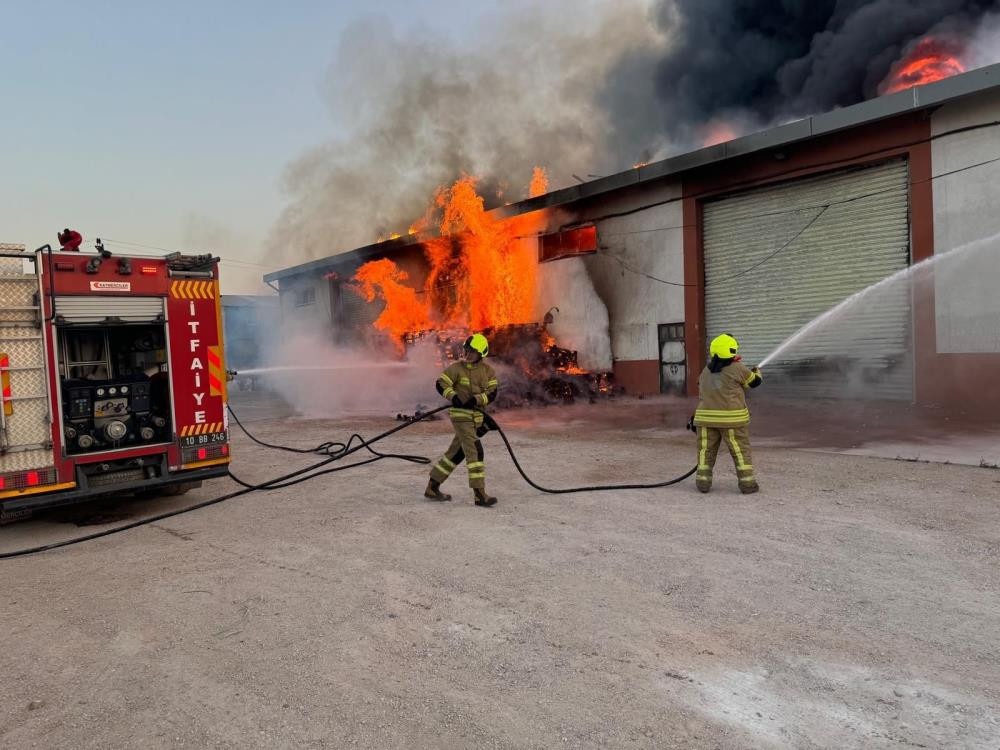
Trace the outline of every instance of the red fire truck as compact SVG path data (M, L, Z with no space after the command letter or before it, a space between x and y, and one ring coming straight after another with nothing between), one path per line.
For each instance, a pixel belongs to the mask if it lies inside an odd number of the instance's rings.
M226 475L229 456L226 386L217 257L174 254L163 257L117 256L105 251L99 239L96 253L53 251L48 245L30 254L0 245L0 386L0 521L24 517L36 509L116 494L179 494L206 479Z

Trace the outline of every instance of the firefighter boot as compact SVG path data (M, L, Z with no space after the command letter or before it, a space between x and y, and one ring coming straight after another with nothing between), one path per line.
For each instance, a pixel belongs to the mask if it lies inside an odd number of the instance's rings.
M474 488L475 505L482 507L491 507L497 503L497 498L489 495L484 488Z
M708 493L712 487L712 479L711 475L706 476L700 473L696 477L696 486L699 491L703 493Z
M754 479L749 482L745 482L741 481L739 485L741 493L746 495L751 494L757 493L760 489L758 484Z
M440 483L433 478L429 480L427 488L425 489L424 496L429 499L437 501L450 501L452 498L450 494L443 493L440 488Z

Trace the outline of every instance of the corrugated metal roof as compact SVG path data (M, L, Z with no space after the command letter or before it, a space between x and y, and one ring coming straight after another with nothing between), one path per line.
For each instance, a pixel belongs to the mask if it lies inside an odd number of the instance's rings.
M790 123L612 175L562 189L497 209L498 213L508 216L569 204L619 189L678 175L691 170L728 159L791 144L936 106L962 98L1000 88L1000 64L995 64L946 79ZM376 258L396 249L418 243L417 237L408 236L378 243L270 273L263 277L267 282Z

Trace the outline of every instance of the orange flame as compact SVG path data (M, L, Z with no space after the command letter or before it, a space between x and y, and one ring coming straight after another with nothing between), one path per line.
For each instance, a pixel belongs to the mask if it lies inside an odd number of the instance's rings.
M401 283L408 279L408 274L389 259L381 259L366 263L357 271L353 278L355 285L351 287L368 302L373 302L378 297L386 302L385 308L373 324L377 329L392 333L406 331L425 330L431 326L427 305L419 299L416 290Z
M541 167L535 167L529 188L529 198L537 197L545 194L548 190L548 186L549 180L548 175L545 169Z
M433 205L424 218L410 226L410 232L422 234L435 223L441 235L424 241L424 252L429 268L421 300L414 288L401 284L409 277L392 260L383 259L363 264L354 277L358 292L369 302L379 299L385 301L385 309L376 322L376 327L399 338L408 333L437 327L474 329L533 322L537 268L537 242L532 239L541 227L541 212L504 219L497 218L486 211L483 199L476 191L476 178L465 176L450 187L438 189ZM543 169L536 167L529 189L532 195L547 191L547 175Z
M961 61L958 45L954 41L931 37L926 37L916 44L905 58L898 62L879 88L880 95L892 94L966 72L967 68Z

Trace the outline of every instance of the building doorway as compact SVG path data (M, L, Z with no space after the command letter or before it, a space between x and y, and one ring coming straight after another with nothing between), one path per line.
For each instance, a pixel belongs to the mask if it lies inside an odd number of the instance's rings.
M686 396L687 382L686 354L684 340L684 323L658 324L658 333L660 364L660 392Z

